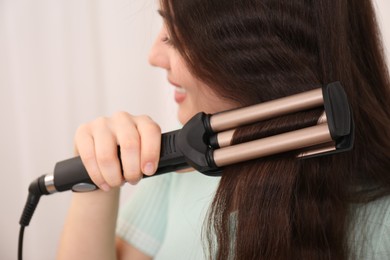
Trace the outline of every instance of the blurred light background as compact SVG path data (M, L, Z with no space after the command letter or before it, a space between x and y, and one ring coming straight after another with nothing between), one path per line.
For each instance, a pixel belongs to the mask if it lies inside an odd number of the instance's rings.
M161 125L163 131L170 131L180 127L176 120L176 109L173 99L173 88L167 84L165 71L149 66L147 62L148 52L161 25L161 18L157 15L158 3L154 0L0 0L0 172L1 176L0 201L1 210L0 214L0 259L16 259L20 216L27 196L27 189L30 182L41 175L51 172L56 162L73 156L73 135L80 124L101 116L108 116L118 111L127 111L133 114L148 114ZM34 216L26 231L24 241L24 259L35 260L54 259L57 245L71 194L67 192L47 197L42 197ZM385 40L386 47L390 45L390 2L386 0L375 0ZM129 184L122 188L122 199L130 195L132 188Z

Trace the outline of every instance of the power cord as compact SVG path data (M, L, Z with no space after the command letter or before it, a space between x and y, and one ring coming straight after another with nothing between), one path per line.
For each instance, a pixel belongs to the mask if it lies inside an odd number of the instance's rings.
M23 241L25 226L21 225L20 228L18 243L18 260L22 260L23 258Z
M44 185L44 179L42 175L40 178L38 178L30 184L28 197L21 217L19 222L20 226L20 229L18 243L18 260L22 260L23 258L23 243L24 233L25 227L29 225L30 222L36 208L39 202L41 195L44 195L49 194Z

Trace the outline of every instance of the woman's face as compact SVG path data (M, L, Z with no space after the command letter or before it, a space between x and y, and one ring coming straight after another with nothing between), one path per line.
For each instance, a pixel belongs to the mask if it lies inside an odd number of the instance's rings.
M231 102L224 100L217 95L205 84L191 74L179 52L175 49L174 45L170 41L166 27L163 26L150 52L149 61L151 65L165 69L167 73L167 77L168 81L175 89L173 98L178 105L178 119L184 125L192 116L201 111L210 114L233 108L235 105Z

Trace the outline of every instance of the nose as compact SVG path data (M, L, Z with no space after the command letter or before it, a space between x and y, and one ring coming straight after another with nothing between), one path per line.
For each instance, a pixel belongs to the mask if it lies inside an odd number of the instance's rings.
M170 66L169 59L169 49L167 45L162 41L164 34L163 29L162 29L156 39L149 53L148 62L153 66L159 67L168 70Z

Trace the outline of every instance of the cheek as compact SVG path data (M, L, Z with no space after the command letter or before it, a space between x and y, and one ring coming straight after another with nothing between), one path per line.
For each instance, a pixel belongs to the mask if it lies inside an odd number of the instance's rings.
M185 82L192 82L194 79L190 72L189 71L186 64L180 55L180 54L177 53L177 51L173 51L171 54L171 70L174 75L178 78L178 80Z
M237 107L237 105L233 103L226 100L222 99L213 92L208 89L206 90L200 91L199 95L196 100L194 105L198 107L201 107L203 111L207 113L212 114Z

